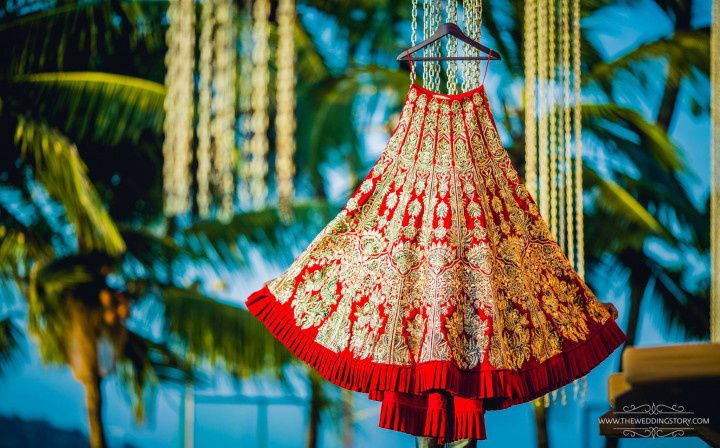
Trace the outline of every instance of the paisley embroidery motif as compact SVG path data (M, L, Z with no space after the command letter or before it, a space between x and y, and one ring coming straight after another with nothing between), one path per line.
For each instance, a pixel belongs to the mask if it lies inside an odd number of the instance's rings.
M562 351L565 341L580 342L589 335L589 321L602 325L610 315L575 272L552 237L502 145L488 108L484 90L458 99L426 94L412 87L405 102L396 128L377 162L339 214L320 233L284 274L267 284L279 302L291 304L296 321L303 329L317 328L316 342L335 352L347 351L354 358L395 365L451 360L461 368L470 369L486 363L495 368L518 370L530 361L541 362Z

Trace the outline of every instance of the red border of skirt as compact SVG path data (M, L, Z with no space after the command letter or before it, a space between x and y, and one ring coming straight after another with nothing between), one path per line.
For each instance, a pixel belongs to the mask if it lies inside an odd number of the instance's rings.
M483 399L485 410L503 409L513 405L529 401L561 387L585 375L606 358L627 339L613 318L609 318L602 326L592 329L589 338L538 364L529 366L518 371L503 369L490 370L485 366L478 366L472 369L461 369L450 361L431 361L408 365L391 365L355 358L348 352L334 352L315 341L317 328L302 329L296 323L290 302L284 304L277 301L267 285L250 295L246 302L247 309L262 322L274 336L296 356L316 370L322 377L341 387L363 393L370 393L371 400L380 390L416 394L422 394L433 389L443 389L454 395L466 398Z

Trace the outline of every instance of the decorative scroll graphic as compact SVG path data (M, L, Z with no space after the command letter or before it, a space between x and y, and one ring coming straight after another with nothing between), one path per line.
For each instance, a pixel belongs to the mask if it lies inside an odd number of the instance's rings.
M657 438L674 437L681 437L685 435L685 431L692 428L664 428L652 427L650 428L645 428L641 430L629 428L623 428L623 435L626 437Z
M652 404L630 405L623 406L623 412L616 412L616 414L641 414L650 415L673 414L694 414L692 412L685 411L685 407L681 405L670 405L650 403Z

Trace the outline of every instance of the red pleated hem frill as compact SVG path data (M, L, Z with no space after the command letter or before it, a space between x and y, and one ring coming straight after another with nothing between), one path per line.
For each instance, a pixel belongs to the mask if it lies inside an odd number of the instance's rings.
M461 439L472 439L481 440L486 438L483 403L482 399L465 398L441 392L429 392L419 395L385 391L377 395L370 393L370 398L381 401L379 427L403 432L419 436L437 437L440 444Z
M462 369L450 361L431 361L407 365L394 365L378 363L371 360L354 358L348 351L336 353L316 342L317 328L303 329L297 325L289 301L283 304L277 301L268 287L264 287L249 296L246 302L247 309L262 322L272 334L296 356L316 370L322 377L343 388L367 394L370 399L382 402L379 426L418 436L432 436L446 442L463 438L485 439L484 411L504 408L531 400L563 386L587 374L625 341L626 337L612 317L602 325L593 329L588 338L575 344L543 362L528 366L518 371L503 369L490 369L484 364L471 369Z

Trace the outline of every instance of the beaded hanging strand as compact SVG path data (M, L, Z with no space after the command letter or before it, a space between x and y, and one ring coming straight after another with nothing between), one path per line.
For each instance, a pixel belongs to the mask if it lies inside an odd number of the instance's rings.
M214 0L215 6L215 22L217 26L214 41L214 94L212 98L213 117L210 126L210 131L214 143L212 183L220 199L217 217L222 221L230 220L233 213L235 194L235 138L236 104L236 61L237 57L235 27L235 4L233 0Z
M411 19L411 47L415 45L417 41L417 12L418 0L412 0ZM415 83L416 77L415 71L411 61L409 61L410 67L410 77L411 83Z
M561 87L558 111L558 133L560 158L558 186L559 214L559 238L558 242L562 250L568 255L570 245L567 243L573 241L567 210L568 205L571 201L571 185L568 185L571 156L570 152L571 146L571 136L570 121L571 117L570 100L570 45L569 22L569 0L561 0L559 15L561 40L560 57L560 65Z
M582 169L582 143L581 112L581 53L580 0L573 0L572 21L573 65L573 90L575 103L573 113L573 126L575 145L574 176L576 231L576 242L577 246L576 269L580 277L584 279L585 275L584 254L584 225L583 202ZM581 403L585 399L587 386L587 379L584 375L581 380L581 385L579 394Z
M558 191L557 187L558 161L557 157L558 151L557 122L555 88L556 74L556 6L555 0L548 0L548 43L549 45L547 54L548 64L548 98L547 111L549 122L549 208L549 225L552 236L557 240L559 228L558 223Z
M562 0L562 8L563 70L563 105L564 169L565 210L566 232L566 247L568 259L573 263L575 258L575 236L573 196L572 155L571 156L573 131L572 122L572 110L571 101L572 97L571 84L570 27L570 5L569 0Z
M252 84L252 74L254 68L251 57L244 57L239 60L240 70L238 86L239 90L238 95L239 109L241 113L241 133L242 163L239 171L242 182L239 189L240 202L243 208L248 208L252 206L252 198L250 189L251 177L248 167L252 159L251 147L249 143L252 132L252 105L251 98L253 89ZM240 39L241 53L247 55L252 54L253 48L253 9L251 0L245 0L240 16L242 20Z
M524 107L525 141L525 179L526 187L533 199L537 201L537 115L536 108L537 54L536 14L537 10L537 0L526 0L524 6L524 70L525 80L524 99L525 103Z
M211 199L210 185L212 140L211 135L212 96L213 60L214 48L212 43L215 28L214 11L214 1L203 1L201 7L201 28L199 42L199 58L198 65L199 77L198 86L197 161L197 200L199 216L205 217L209 214Z
M292 217L293 179L295 172L293 157L295 150L294 134L295 130L295 70L294 66L295 54L294 39L295 17L295 5L294 0L280 0L277 8L278 34L278 45L276 57L277 75L277 95L276 99L277 107L276 121L275 125L277 154L276 159L276 169L279 209L281 218L286 222L290 222Z
M548 19L547 4L548 0L540 0L536 2L537 28L537 43L538 103L538 112L539 116L538 120L539 188L538 200L540 207L540 211L543 219L548 220L549 212L549 197L548 193L549 181L548 171L549 165L548 151L549 147L548 142L548 122L547 105L548 99L547 90L548 68L547 48L548 38Z
M574 121L573 126L575 145L575 164L574 169L575 183L574 187L575 195L575 208L577 232L577 260L576 269L581 278L585 278L584 253L584 226L583 203L582 168L582 143L581 112L581 55L580 0L573 0L573 20L572 24L573 38L573 73L574 97L575 101L574 108Z
M424 0L423 5L423 39L427 39L432 35L439 25L441 14L440 8L438 0ZM423 85L430 90L438 91L440 84L440 75L441 67L439 61L423 61ZM440 42L435 42L426 47L424 51L428 57L435 57L440 56L441 51Z
M447 63L447 69L446 73L447 77L446 82L446 86L448 94L453 94L457 93L457 78L458 66L457 61L449 60ZM453 23L457 24L458 19L457 4L457 0L447 0L447 22ZM456 56L458 44L456 38L447 39L446 50L448 56Z
M170 216L180 214L188 210L190 203L190 164L192 159L193 119L194 114L193 105L194 86L193 82L195 38L195 13L193 0L170 0L167 14L169 25L166 35L168 50L165 58L166 70L165 82L166 92L164 107L165 111L163 153L164 163L163 168L164 212Z
M479 0L464 0L463 3L465 26L468 36L472 39L478 41L482 40L482 34L481 30L482 24L482 2ZM480 65L479 61L466 61L463 65L463 69L462 90L467 91L480 85ZM465 46L467 56L480 56L480 50L470 46Z
M431 4L426 0L424 0L422 5L423 17L423 39L427 39L431 23L432 12L431 11ZM432 62L428 61L423 61L421 65L423 66L422 76L423 86L429 89L432 89L430 77L431 79ZM429 56L432 50L432 46L424 48L423 52Z
M249 151L251 158L247 164L247 172L246 177L249 181L249 188L252 199L256 207L262 206L267 196L267 186L264 181L268 170L266 158L268 147L268 140L267 133L269 121L268 115L269 51L268 45L269 33L269 19L270 9L269 0L255 0L253 7L253 51L252 55L253 65L251 80L252 84L251 105L253 110L250 125L252 134L249 143Z

